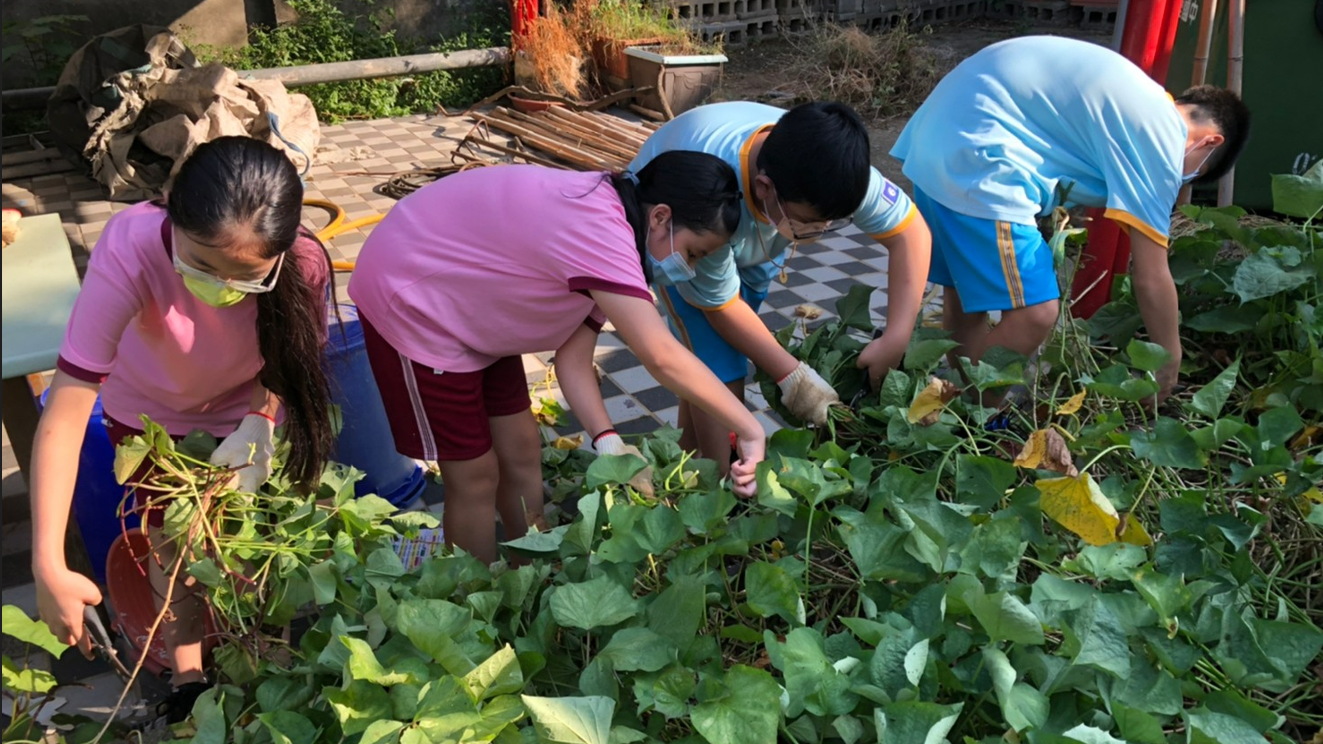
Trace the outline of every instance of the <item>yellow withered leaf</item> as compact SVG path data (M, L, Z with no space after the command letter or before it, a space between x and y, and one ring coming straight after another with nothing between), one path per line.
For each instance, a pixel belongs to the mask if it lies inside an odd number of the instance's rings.
M552 444L553 448L563 450L574 450L580 448L583 443L584 438L582 434L571 437L563 436L557 438Z
M1297 452L1311 446L1323 433L1323 427L1312 425L1307 427L1298 436L1293 439L1289 446L1290 451Z
M909 423L924 426L928 426L937 422L946 404L957 396L960 391L958 387L951 383L936 377L932 377L928 386L917 394L908 411L907 416Z
M1136 516L1132 513L1127 513L1125 522L1118 527L1118 539L1122 542L1144 547L1148 547L1153 544L1153 540Z
M1039 480L1036 485L1041 494L1040 507L1043 512L1057 523L1079 536L1091 545L1100 546L1118 541L1117 530L1120 520L1118 513L1087 472L1076 476ZM1127 535L1134 527L1135 523L1127 523Z
M1323 492L1318 487L1314 487L1307 490L1301 495L1306 502L1311 501L1323 504ZM1285 485L1288 476L1284 472L1280 472L1274 475L1279 484Z
M796 307L794 313L795 317L799 317L810 321L818 319L824 311L820 308L809 304L801 304Z
M1062 416L1067 415L1073 415L1079 411L1086 396L1087 391L1081 391L1073 396L1056 411L1056 415Z
M1051 470L1069 476L1077 475L1077 471L1072 461L1072 457L1063 436L1055 429L1042 429L1033 431L1020 454L1014 460L1015 465L1022 468Z

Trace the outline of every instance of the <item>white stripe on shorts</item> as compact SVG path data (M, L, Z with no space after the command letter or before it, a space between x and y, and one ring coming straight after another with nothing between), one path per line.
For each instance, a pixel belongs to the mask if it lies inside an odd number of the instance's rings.
M428 421L427 414L422 402L414 372L412 361L400 353L399 357L403 368L404 376L420 437L422 442L425 460L434 461L439 459L436 443Z

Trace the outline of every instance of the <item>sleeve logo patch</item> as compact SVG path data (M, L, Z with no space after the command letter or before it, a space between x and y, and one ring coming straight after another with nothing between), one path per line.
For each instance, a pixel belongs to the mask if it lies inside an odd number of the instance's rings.
M889 203L894 205L897 201L901 192L896 185L888 180L884 180L884 185L882 191L883 198Z

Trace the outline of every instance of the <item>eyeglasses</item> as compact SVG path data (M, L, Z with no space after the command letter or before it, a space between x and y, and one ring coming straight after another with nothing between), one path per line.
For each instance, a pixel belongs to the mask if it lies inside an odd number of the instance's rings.
M273 290L282 268L285 253L281 253L277 258L275 265L265 278L258 280L248 280L222 279L210 273L184 263L176 250L173 256L173 262L176 272L183 276L190 277L213 284L228 287L245 293L254 294L266 293Z
M811 222L802 222L790 216L778 194L777 199L778 206L786 220L795 241L808 241L817 240L827 233L837 231L851 224L852 220L848 218L844 218L825 221Z

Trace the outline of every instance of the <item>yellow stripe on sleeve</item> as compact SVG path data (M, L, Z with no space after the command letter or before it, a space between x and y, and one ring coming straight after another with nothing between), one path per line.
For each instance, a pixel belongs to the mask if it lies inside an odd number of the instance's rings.
M1121 210L1109 208L1105 210L1104 216L1128 227L1137 230L1164 248L1169 246L1169 239L1153 227L1131 213Z
M917 208L912 204L909 211L899 225L890 230L883 233L875 234L869 236L878 241L884 241L899 234L909 227L918 213Z
M729 307L741 299L741 297L738 293L727 301L717 306L707 307L697 305L691 302L689 304L706 313L716 312Z

